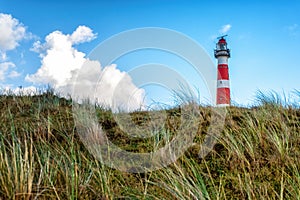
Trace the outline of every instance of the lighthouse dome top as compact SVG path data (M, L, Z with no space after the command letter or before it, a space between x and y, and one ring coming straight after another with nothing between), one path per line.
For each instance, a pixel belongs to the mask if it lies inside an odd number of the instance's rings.
M226 44L226 40L223 38L221 38L218 43Z

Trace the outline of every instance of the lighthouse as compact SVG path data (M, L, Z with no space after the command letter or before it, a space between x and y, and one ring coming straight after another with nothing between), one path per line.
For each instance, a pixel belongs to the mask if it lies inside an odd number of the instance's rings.
M219 40L214 51L215 58L218 60L218 66L217 83L217 87L216 102L217 106L229 106L230 104L230 90L229 81L228 62L228 58L230 58L230 51L227 47L227 43L225 39L226 35L225 35L218 38Z

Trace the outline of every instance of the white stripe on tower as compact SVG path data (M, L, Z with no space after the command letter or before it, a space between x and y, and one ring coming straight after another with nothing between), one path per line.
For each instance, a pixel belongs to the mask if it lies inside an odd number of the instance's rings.
M221 79L222 80L218 80L217 83L217 88L230 88L229 85L229 80Z

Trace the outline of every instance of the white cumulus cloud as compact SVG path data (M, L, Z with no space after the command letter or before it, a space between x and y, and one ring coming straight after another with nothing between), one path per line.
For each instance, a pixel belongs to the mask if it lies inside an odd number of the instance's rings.
M55 87L58 87L66 85L68 80L70 79L72 75L71 72L74 70L79 69L85 60L85 54L75 49L71 40L69 35L66 35L59 31L55 31L46 36L44 45L39 42L34 43L33 50L40 53L41 61L41 66L36 73L31 75L27 75L25 79L28 81L39 84L49 84Z
M19 41L25 38L26 33L26 29L24 25L20 23L17 19L13 18L11 15L7 14L0 13L0 28L1 32L0 37L0 49L1 57L5 59L6 55L5 56L6 51L15 49L19 44Z
M229 24L225 24L227 25L223 25L219 31L220 34L225 34L233 27Z
M13 68L16 68L15 63L11 62L7 55L7 51L15 50L17 46L19 46L20 41L24 39L34 38L35 36L31 34L32 33L26 31L26 28L18 19L14 18L9 14L0 13L0 80L1 82L6 80L6 78L15 78L20 76L21 74Z
M73 44L77 44L81 43L88 42L96 38L97 34L94 34L90 28L85 26L79 26L72 34L70 37L71 40Z
M133 83L129 75L128 74L117 69L116 65L104 66L104 67L97 61L90 60L86 58L84 53L77 50L73 45L90 41L96 37L96 36L91 29L85 26L80 26L71 34L64 34L59 31L55 31L46 36L44 44L39 41L34 44L32 50L39 53L41 60L41 65L35 74L27 75L25 79L36 84L50 84L55 90L64 95L69 95L73 94L72 98L84 99L88 98L101 104L110 107L115 110L119 109L132 110L138 109L143 105L144 95L144 90L137 88Z

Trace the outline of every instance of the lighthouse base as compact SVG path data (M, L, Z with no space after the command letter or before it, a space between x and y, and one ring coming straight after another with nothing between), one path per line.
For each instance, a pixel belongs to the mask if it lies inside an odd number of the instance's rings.
M230 104L217 104L216 107L226 107L230 106Z

